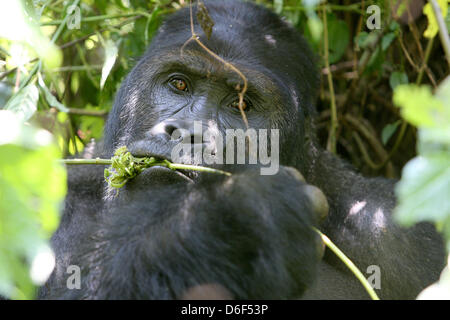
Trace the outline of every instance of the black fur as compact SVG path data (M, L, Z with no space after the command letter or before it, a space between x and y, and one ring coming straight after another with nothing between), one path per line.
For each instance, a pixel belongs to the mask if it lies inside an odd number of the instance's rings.
M254 4L234 1L209 1L206 5L215 24L211 39L207 40L197 22L194 28L205 45L244 72L250 84L247 96L252 102L247 114L250 128L276 128L280 130L280 172L273 176L261 176L255 166L225 166L234 176L228 177L213 174L183 175L160 169L147 170L120 190L117 196L104 186L102 168L78 167L69 171L69 192L61 225L52 239L58 266L47 284L40 291L40 298L141 298L159 299L180 298L188 289L197 285L218 283L238 298L368 298L358 282L332 254L326 253L324 260L318 262L317 237L310 228L318 223L311 199L305 191L305 185L286 166L295 167L305 176L307 183L318 186L326 194L330 207L329 216L319 227L364 271L371 264L381 268L381 290L377 291L382 298L413 298L427 285L436 280L444 264L443 243L430 224L422 224L407 230L399 227L392 221L391 214L395 204L394 181L364 178L336 157L321 149L316 142L314 126L314 102L318 85L318 73L314 56L301 36L272 12ZM207 54L193 40L182 48L190 36L189 10L183 9L171 16L161 27L148 50L123 83L106 126L103 156L111 156L116 147L126 144L135 155L152 155L169 159L173 143L165 134L152 134L152 128L171 119L181 126L194 120L212 121L222 133L228 128L245 128L239 112L228 107L237 98L235 85L242 82L238 76ZM82 270L81 290L66 289L67 265L79 265ZM190 88L188 93L176 93L167 83L173 72L183 73Z

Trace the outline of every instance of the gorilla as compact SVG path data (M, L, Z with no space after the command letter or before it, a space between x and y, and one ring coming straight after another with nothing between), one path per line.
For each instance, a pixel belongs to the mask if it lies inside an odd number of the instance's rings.
M367 299L368 295L357 280L334 254L325 250L313 227L319 228L352 260L367 277L374 268L379 269L378 296L385 299L413 299L426 286L437 280L444 265L444 249L442 240L431 224L422 223L408 229L398 226L391 217L395 206L394 181L381 178L366 178L355 172L351 166L319 146L314 129L315 103L319 82L316 58L300 34L273 12L254 3L235 1L206 1L205 5L214 23L210 37L205 34L194 13L194 31L205 46L241 71L249 82L242 105L250 129L278 129L279 171L274 175L261 175L260 164L214 164L210 166L232 172L231 176L170 169L161 166L149 167L116 193L105 184L102 166L77 166L68 170L68 194L59 228L52 237L57 266L48 281L39 291L40 299L176 299L204 297L243 299ZM228 129L247 129L239 107L238 91L244 84L242 78L227 65L215 58L191 38L190 10L186 8L178 11L165 20L148 49L121 85L104 131L104 140L84 156L111 157L117 147L126 146L134 156L151 156L172 161L172 151L179 139L173 139L174 132L202 147L207 143L192 130L196 120L224 135ZM72 265L80 269L80 286L73 288L68 286ZM194 157L190 163L203 164Z

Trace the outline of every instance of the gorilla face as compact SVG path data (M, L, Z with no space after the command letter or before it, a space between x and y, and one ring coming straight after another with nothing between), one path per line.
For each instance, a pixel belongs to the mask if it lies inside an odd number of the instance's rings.
M193 121L202 121L203 125L220 131L224 136L226 129L246 129L238 105L238 92L243 86L243 79L235 72L209 54L194 41L186 42L191 38L189 10L184 9L173 15L163 24L147 52L134 68L123 84L106 127L105 149L108 156L120 145L127 145L136 155L153 155L169 159L173 144L166 139L178 128L192 132ZM312 105L317 87L318 76L311 52L301 37L274 14L258 6L246 3L228 2L212 2L206 4L210 14L215 23L211 38L207 39L199 25L195 22L194 31L200 34L200 39L207 47L240 70L248 80L248 88L243 101L249 128L280 129L281 164L296 165L300 154L291 152L304 137L304 118L310 116L313 111Z

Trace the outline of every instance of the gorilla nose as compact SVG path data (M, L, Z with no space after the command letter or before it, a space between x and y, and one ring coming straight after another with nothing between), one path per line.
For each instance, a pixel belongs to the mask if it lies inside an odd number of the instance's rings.
M194 121L176 119L169 119L159 123L150 129L150 135L156 136L159 135L163 135L173 140L182 140L185 142L189 142L193 144L198 143L203 143L202 132L203 134L203 127L200 121L197 125Z

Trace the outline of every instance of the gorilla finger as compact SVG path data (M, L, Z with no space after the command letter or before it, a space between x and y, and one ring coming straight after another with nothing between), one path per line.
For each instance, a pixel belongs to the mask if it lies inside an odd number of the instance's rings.
M322 191L318 188L312 185L305 185L303 189L303 192L308 196L311 201L313 209L318 219L319 224L320 223L324 221L328 215L329 209L329 205L327 199Z
M284 167L284 168L289 175L303 182L306 182L305 179L301 173L296 169L292 167Z

